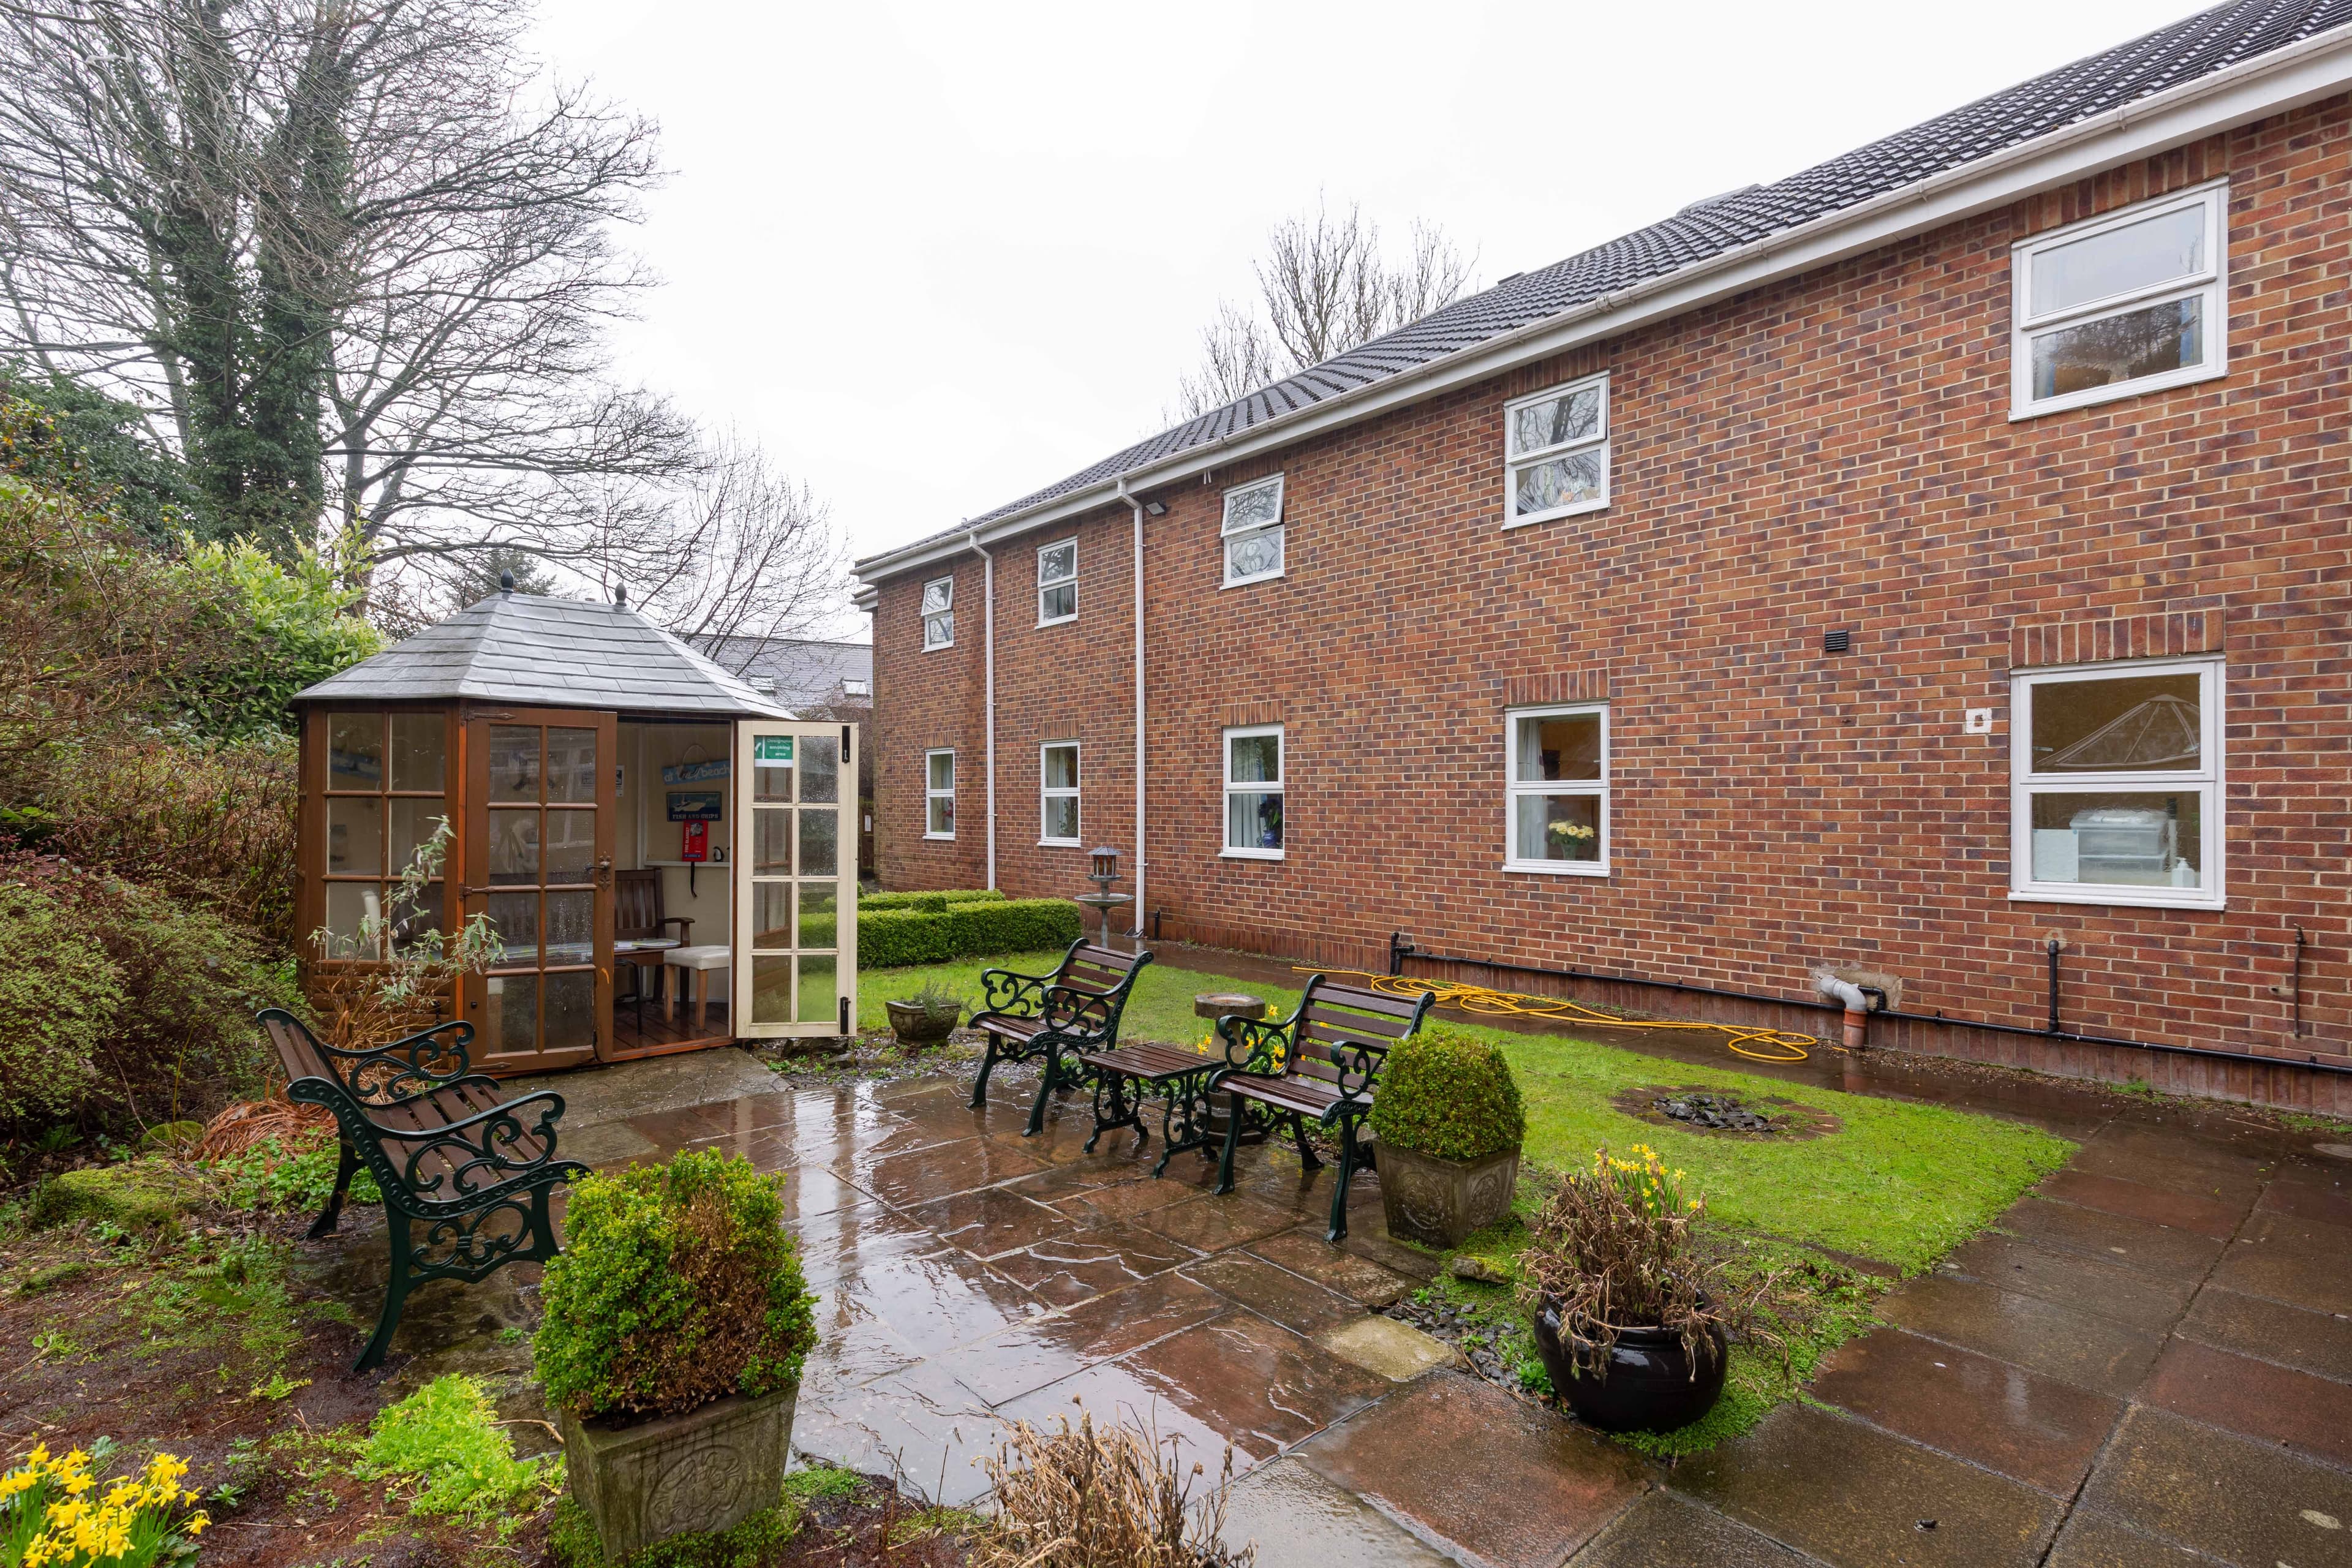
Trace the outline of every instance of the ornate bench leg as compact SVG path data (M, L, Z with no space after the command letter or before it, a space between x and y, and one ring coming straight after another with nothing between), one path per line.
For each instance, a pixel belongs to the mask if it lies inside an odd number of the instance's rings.
M339 1167L333 1189L328 1205L307 1233L310 1239L321 1239L334 1233L338 1227L340 1213L346 1197L350 1182L361 1163L350 1142L339 1141Z
M1347 1235L1347 1203L1351 1176L1359 1160L1354 1118L1349 1117L1341 1119L1339 1173L1334 1194L1327 1241L1336 1244Z
M375 1331L352 1367L354 1373L368 1371L381 1364L389 1347L404 1300L412 1289L410 1219L386 1205L390 1268L383 1307Z
M985 1093L990 1076L999 1058L996 1037L991 1034L987 1038L985 1052L970 1104L972 1109L982 1109L985 1103Z
M1289 1117L1290 1126L1304 1170L1310 1173L1320 1169L1322 1163L1308 1142L1302 1118L1299 1113L1294 1112Z
M1104 1131L1132 1126L1139 1134L1139 1152L1148 1145L1150 1133L1141 1118L1142 1095L1139 1087L1130 1098L1129 1086L1131 1081L1125 1074L1098 1069L1095 1074L1093 1089L1094 1129L1085 1146L1085 1152L1093 1153ZM1105 1102L1107 1093L1109 1102L1107 1115Z
M1213 1191L1219 1195L1230 1194L1234 1190L1233 1166L1240 1138L1243 1122L1243 1102L1238 1093L1229 1093L1228 1100L1226 1134L1219 1164L1217 1182Z
M1043 1131L1048 1100L1059 1085L1058 1057L1058 1042L1049 1039L1045 1046L1038 1089L1024 1137L1034 1137Z

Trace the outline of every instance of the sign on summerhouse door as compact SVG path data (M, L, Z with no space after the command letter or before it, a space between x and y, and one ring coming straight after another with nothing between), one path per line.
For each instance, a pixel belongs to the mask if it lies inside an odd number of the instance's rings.
M854 1032L856 1016L856 729L846 725L744 721L737 725L737 821L749 826L737 855L733 1013L740 1037L831 1037Z

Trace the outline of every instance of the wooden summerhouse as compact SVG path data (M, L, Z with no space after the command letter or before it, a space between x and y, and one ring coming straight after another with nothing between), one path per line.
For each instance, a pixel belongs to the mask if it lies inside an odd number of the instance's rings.
M504 592L301 693L299 930L324 934L305 957L314 996L336 970L413 949L419 934L485 916L502 952L485 973L459 975L437 1005L475 1026L474 1062L506 1076L722 1044L742 1037L848 1033L855 1021L856 727L802 721L630 608ZM403 895L401 877L447 821L440 869L416 898Z

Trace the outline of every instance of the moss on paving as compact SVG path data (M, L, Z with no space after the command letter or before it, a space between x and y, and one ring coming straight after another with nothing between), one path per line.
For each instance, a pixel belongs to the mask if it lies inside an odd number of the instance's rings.
M140 1161L118 1164L90 1166L64 1172L43 1184L33 1196L26 1218L31 1227L42 1228L85 1219L114 1225L126 1232L167 1231L196 1207L205 1194L199 1184L163 1161Z
M1810 1244L1917 1274L1990 1224L2022 1192L2064 1162L2072 1143L2021 1123L1948 1108L1876 1099L1666 1058L1560 1035L1531 1035L1484 1027L1447 1014L1448 1023L1499 1043L1518 1079L1529 1120L1525 1152L1534 1164L1557 1171L1585 1166L1597 1147L1646 1142L1687 1175L1717 1226L1749 1237ZM1808 1141L1745 1140L1654 1126L1615 1110L1610 1100L1622 1089L1659 1084L1700 1085L1751 1095L1774 1095L1839 1119L1842 1131ZM1277 1013L1296 1005L1297 991L1154 964L1141 974L1121 1026L1124 1038L1197 1043L1207 1026L1191 1012L1193 994L1235 989L1264 996ZM1035 973L1049 972L1058 954L1036 953L872 973L861 983L861 1024L887 1026L881 1003L933 979L978 1004L982 969L998 966Z

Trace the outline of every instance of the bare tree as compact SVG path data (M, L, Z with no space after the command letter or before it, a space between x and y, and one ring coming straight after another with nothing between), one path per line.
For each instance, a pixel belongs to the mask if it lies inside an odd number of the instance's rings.
M679 481L665 485L604 484L583 502L589 524L582 532L593 563L580 570L608 595L625 584L635 603L669 630L708 649L726 639L727 662L740 670L774 640L810 635L842 610L847 563L844 545L828 512L804 487L779 472L757 446L730 434L706 442L695 468Z
M578 516L551 500L587 480L651 480L688 471L696 461L690 426L659 398L608 380L603 331L651 280L611 239L656 175L654 127L543 76L521 50L521 8L489 0L0 0L0 284L14 319L3 335L46 368L115 382L152 411L231 519L290 547L332 506L364 536L373 563L515 548L562 561L578 556Z
M1453 301L1470 287L1476 257L1465 258L1437 226L1414 222L1410 257L1393 267L1384 258L1379 228L1354 205L1334 216L1319 200L1314 213L1283 220L1269 235L1265 257L1255 267L1259 293L1256 311L1221 301L1217 321L1203 330L1201 369L1180 383L1179 410L1181 417L1194 417L1420 319Z

